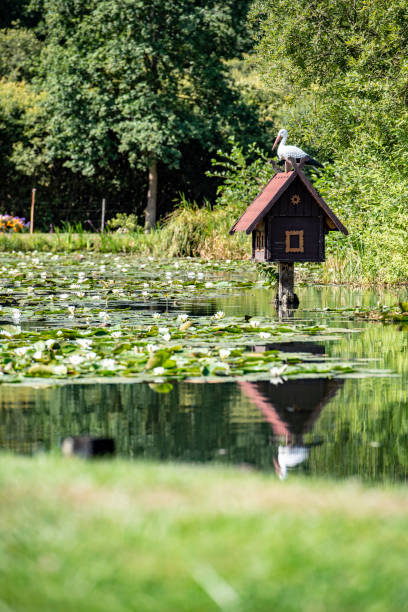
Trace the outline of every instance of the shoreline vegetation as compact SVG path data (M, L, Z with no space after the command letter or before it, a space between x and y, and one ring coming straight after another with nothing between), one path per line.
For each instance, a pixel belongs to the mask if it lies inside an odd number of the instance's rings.
M162 225L148 232L139 231L93 233L74 228L65 231L5 234L0 233L0 252L42 252L63 253L84 252L130 254L143 257L150 256L162 258L194 257L205 260L251 260L251 237L241 233L230 236L228 232L235 218L223 210L214 212L207 209L193 209L189 211L177 209ZM337 244L335 236L325 261L321 264L297 264L295 268L298 282L306 279L310 282L326 284L364 286L408 286L408 277L395 272L392 268L372 266L368 265L347 243ZM277 264L271 264L272 269Z
M68 611L95 611L108 608L113 612L131 609L191 611L192 601L195 610L259 611L276 607L289 611L301 609L399 610L407 599L405 534L408 526L408 498L406 488L395 486L369 488L355 481L340 482L312 479L305 482L295 478L285 483L278 482L274 475L221 466L214 467L127 461L88 461L41 455L29 458L3 454L0 475L0 557L3 561L0 576L1 602L5 609L50 611L60 607Z

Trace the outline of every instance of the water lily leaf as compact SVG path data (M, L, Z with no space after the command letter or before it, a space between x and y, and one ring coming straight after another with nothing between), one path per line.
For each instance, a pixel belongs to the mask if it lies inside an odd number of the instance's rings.
M172 384L168 382L164 383L150 383L149 386L152 390L156 391L156 392L165 394L168 393L174 389L172 388L174 388Z
M27 371L28 376L42 376L47 377L54 376L55 374L54 368L52 366L40 364L37 364L30 366Z
M159 350L152 354L149 358L146 365L146 370L150 370L154 368L163 366L163 364L167 361L170 356L170 352L169 352L165 350Z

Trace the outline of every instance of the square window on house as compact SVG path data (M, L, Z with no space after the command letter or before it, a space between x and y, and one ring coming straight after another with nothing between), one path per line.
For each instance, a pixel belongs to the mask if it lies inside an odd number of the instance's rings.
M304 230L294 230L292 231L285 231L286 238L285 247L285 253L304 253Z

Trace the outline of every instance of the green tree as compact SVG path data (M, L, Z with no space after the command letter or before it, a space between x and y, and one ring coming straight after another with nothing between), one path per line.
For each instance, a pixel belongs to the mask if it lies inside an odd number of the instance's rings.
M318 143L325 155L334 158L338 152L356 146L367 147L382 157L388 151L393 156L407 158L405 143L408 130L407 96L408 18L408 7L405 0L356 0L352 2L316 0L306 3L296 0L288 4L283 0L255 0L252 15L259 33L258 64L269 84L274 87L279 82L281 115L291 126L293 133L305 143Z
M180 147L194 140L211 149L219 145L233 129L251 132L251 115L245 109L229 80L225 60L240 55L248 44L245 20L248 7L248 0L82 0L45 0L45 15L48 39L45 63L50 119L49 151L52 158L65 158L67 166L90 177L99 169L108 168L120 153L125 153L131 167L148 169L148 192L144 223L148 229L155 224L158 181L158 161L169 167L176 167L180 159Z
M36 73L41 49L41 44L32 30L20 28L12 28L0 30L0 78L5 78L12 81L25 80L31 80Z
M351 3L340 0L312 0L307 3L297 0L288 3L283 0L255 0L252 11L253 29L259 36L256 56L257 64L269 89L274 91L275 113L281 126L288 128L292 142L304 147L322 161L326 162L326 167L317 181L317 187L348 227L350 234L348 238L331 233L327 239L328 250L339 263L340 271L350 267L355 278L358 274L373 282L405 280L408 273L408 262L404 246L408 239L408 219L406 203L408 195L408 93L408 6L404 0L355 0Z

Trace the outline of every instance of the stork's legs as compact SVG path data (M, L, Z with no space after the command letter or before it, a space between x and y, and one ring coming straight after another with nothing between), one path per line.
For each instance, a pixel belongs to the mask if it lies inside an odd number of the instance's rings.
M287 160L285 160L285 172L288 172L292 170L301 170L303 166L306 162L307 161L307 157L303 157L298 163L296 159L292 158L290 158Z

